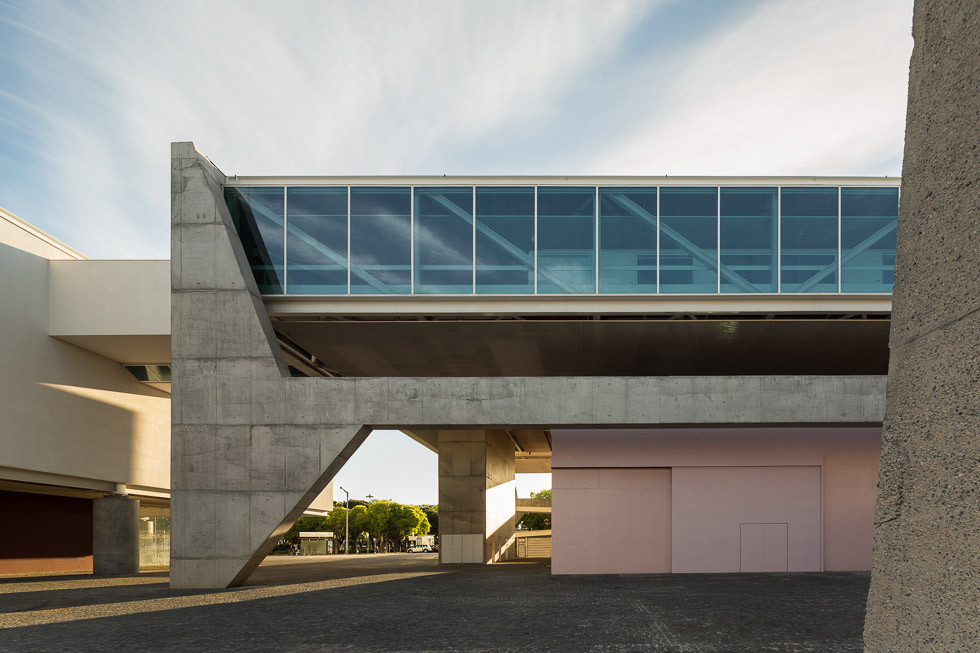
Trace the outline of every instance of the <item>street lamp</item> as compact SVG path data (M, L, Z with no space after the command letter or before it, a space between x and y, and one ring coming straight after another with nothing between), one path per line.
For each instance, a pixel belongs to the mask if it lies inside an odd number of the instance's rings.
M345 492L345 553L349 555L349 506L348 508L349 500L349 492L341 486L338 486L340 490Z

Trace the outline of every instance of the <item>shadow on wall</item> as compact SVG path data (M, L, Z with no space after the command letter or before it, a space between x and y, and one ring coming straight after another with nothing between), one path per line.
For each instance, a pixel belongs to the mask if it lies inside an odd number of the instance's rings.
M92 571L93 559L92 500L88 499L5 491L0 491L0 504L3 508L0 524L0 574L13 574L70 571Z
M43 466L33 465L45 471L101 480L111 484L122 483L164 488L169 487L170 450L169 444L169 397L164 393L147 388L159 397L92 387L41 382L37 384L43 391L41 405L50 409L38 416L40 432L59 433L59 445L71 445L45 455L50 457ZM157 402L166 402L166 409L148 410Z

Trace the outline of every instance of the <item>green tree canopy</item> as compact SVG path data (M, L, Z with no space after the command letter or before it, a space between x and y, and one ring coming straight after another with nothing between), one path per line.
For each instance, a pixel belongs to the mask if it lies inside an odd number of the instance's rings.
M546 530L551 528L551 514L531 513L525 513L518 523L519 528L526 530ZM531 498L551 498L552 489L547 489L531 494Z

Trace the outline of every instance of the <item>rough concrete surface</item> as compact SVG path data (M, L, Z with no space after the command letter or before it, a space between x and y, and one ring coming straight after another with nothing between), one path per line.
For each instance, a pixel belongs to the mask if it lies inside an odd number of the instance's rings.
M139 501L125 496L111 495L93 500L93 570L96 575L126 574L136 574L139 570Z
M980 2L963 0L916 0L913 27L915 46L912 54L891 336L891 353L875 533L874 560L864 637L868 651L980 651L980 358L980 46Z
M437 564L436 554L396 554L373 556L278 557L267 559L244 587L228 590L169 589L165 572L97 579L89 575L0 578L0 651L136 651L153 650L240 651L245 650L340 651L859 651L863 606L868 580L867 573L551 576L546 562L510 562L493 565L448 568Z

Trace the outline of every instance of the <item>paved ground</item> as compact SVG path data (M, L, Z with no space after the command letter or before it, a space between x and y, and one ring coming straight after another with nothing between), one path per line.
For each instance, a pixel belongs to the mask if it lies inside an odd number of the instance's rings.
M394 554L365 557L281 557L267 559L244 587L231 590L170 590L165 571L122 577L64 576L0 577L0 651L202 651L277 650L300 651L481 651L526 650L577 651L859 651L868 578L866 573L702 575L551 576L541 561L449 569L438 565L436 554Z

